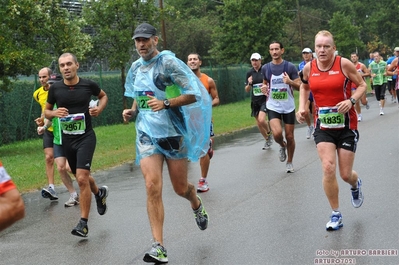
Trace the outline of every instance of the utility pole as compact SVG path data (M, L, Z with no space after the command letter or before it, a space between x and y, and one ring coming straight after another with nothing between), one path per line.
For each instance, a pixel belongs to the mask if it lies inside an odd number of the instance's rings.
M301 51L304 48L303 45L302 28L301 17L300 11L299 0L296 0L297 8L297 14L298 18L299 30L300 37Z
M166 50L167 48L166 33L165 29L165 25L163 9L163 0L159 0L159 5L161 12L160 11L161 15L161 32L163 43L163 50Z

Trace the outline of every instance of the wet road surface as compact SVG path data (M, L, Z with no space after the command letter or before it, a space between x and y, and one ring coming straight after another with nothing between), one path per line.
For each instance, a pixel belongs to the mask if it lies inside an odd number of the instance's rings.
M321 167L313 139L305 139L306 127L300 124L295 128L296 150L293 160L295 173L286 174L285 163L281 163L278 158L279 147L274 142L270 150L262 150L264 142L256 128L214 139L215 152L209 172L209 192L200 194L210 218L208 229L202 232L198 229L188 202L174 194L165 167L163 196L165 205L164 243L168 252L169 264L265 264L276 265L283 264L399 264L398 188L399 166L399 107L391 102L389 95L383 116L379 116L378 102L369 97L371 107L368 111L363 107L363 121L359 124L360 138L354 168L362 179L365 198L363 206L357 209L353 208L350 201L350 187L340 179L340 209L343 215L343 228L333 232L326 231L325 226L331 212L321 184ZM54 202L41 198L39 191L23 195L26 206L26 218L0 234L0 264L146 264L142 260L144 254L151 246L151 234L146 211L146 197L144 183L139 167L126 164L106 171L93 173L98 184L109 186L108 211L104 216L98 216L93 196L89 222L89 234L87 238L75 237L69 233L79 220L79 207L63 208L69 195L64 187L58 187L59 201ZM200 176L199 163L190 163L189 180L195 184Z

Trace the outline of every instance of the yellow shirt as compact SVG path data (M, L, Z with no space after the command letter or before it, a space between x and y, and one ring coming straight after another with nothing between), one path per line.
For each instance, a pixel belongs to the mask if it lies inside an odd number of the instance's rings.
M35 90L33 94L33 98L38 102L41 107L42 114L43 116L44 112L47 100L48 92L48 90L45 90L43 86L42 86ZM53 131L53 129L51 125L48 129L49 131Z

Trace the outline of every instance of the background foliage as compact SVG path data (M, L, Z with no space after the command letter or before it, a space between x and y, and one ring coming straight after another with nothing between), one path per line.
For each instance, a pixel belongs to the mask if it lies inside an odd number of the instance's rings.
M394 47L398 45L399 25L396 21L399 13L399 5L394 1L382 0L378 1L364 0L322 0L318 1L306 0L255 0L251 1L237 0L102 0L98 1L28 0L0 0L1 6L0 15L0 89L7 91L12 89L12 82L20 75L30 75L37 72L42 66L56 66L57 59L60 54L67 51L75 53L83 66L87 62L98 62L105 70L120 70L122 84L125 78L125 67L138 58L131 37L136 26L144 21L154 24L158 28L160 37L160 49L171 49L183 61L190 52L198 52L204 59L204 65L237 64L248 62L251 53L258 52L268 60L268 44L274 40L281 41L286 49L285 58L292 61L301 60L301 50L305 47L314 47L314 36L320 30L330 30L336 38L337 48L341 55L348 57L352 51L358 51L360 58L367 58L369 52L377 50L385 56L391 55Z
M33 120L37 115L31 96L34 88L32 83L14 83L20 76L31 76L45 65L57 70L57 60L60 54L67 52L74 52L79 59L82 70L96 68L119 71L119 78L106 78L102 80L94 77L110 95L110 103L104 116L99 118L99 122L111 123L120 118L120 111L131 104L123 95L126 70L138 56L135 51L134 42L131 38L135 27L143 21L151 23L157 28L160 36L159 48L172 50L184 62L190 52L197 52L204 58L202 67L213 66L214 71L208 72L217 82L222 104L239 100L245 97L242 87L244 77L247 70L251 53L258 52L265 58L264 62L269 61L268 48L270 42L274 40L281 41L285 48L284 59L297 62L301 60L301 52L304 47L314 48L314 35L321 30L329 30L334 34L338 52L348 58L351 52L357 51L362 59L368 58L369 52L378 51L385 57L391 55L394 47L399 45L399 24L397 20L399 5L394 1L382 0L378 1L364 0L255 0L251 1L237 0L107 0L92 1L34 0L0 0L0 90L2 94L0 98L1 122L0 143L23 139L25 135L34 137L35 131ZM226 65L235 65L227 70ZM15 93L10 98L7 93ZM27 114L27 107L32 110Z

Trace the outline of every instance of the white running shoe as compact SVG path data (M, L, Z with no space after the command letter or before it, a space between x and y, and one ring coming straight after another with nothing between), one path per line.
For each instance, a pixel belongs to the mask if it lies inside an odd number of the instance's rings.
M292 163L287 163L286 166L286 172L289 173L294 173L294 168Z
M333 211L331 217L330 216L330 220L326 225L326 230L331 231L340 229L343 225L342 220L342 214L339 212L337 212Z
M281 162L284 162L286 159L286 147L280 147L279 154L279 158Z
M306 134L306 138L309 139L310 139L313 133L314 128L311 124L311 126L309 126L307 131Z
M68 201L66 202L65 202L64 206L67 207L71 207L79 204L79 195L74 196L76 197L70 196L70 197Z

